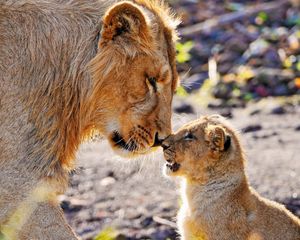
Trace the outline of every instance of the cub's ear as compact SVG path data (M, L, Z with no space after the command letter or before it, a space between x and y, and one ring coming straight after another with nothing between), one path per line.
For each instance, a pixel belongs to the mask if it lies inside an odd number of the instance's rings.
M122 38L134 40L145 39L149 38L149 28L147 24L147 16L143 12L142 8L135 4L127 1L124 1L117 3L110 8L106 13L103 18L103 27L101 37L103 42L113 41Z
M227 134L226 133L225 129L222 127L214 125L208 125L205 132L205 140L209 143L209 147L211 151L211 152L214 156L218 156L221 152L227 151L231 144L231 137Z

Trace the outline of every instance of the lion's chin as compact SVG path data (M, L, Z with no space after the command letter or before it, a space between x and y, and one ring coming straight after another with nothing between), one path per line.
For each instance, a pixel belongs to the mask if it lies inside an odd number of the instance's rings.
M142 155L146 155L158 149L158 146L148 146L142 147L140 146L133 140L126 141L121 134L117 131L113 131L110 135L108 139L111 147L116 154L122 157L127 158L134 158Z
M121 147L116 146L112 146L113 151L118 155L124 158L134 158L138 157L142 155L146 155L155 151L159 148L157 147L151 147L144 149L140 149L137 151L138 150L131 151L127 149L125 149Z

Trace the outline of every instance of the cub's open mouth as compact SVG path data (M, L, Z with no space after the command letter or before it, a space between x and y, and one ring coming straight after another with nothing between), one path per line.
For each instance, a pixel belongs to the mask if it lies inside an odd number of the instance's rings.
M168 161L166 164L167 167L173 172L175 172L179 170L180 166L180 164L175 162Z
M115 131L112 136L111 138L115 145L115 146L131 152L133 152L138 149L138 147L136 143L132 140L129 140L127 143L124 139L120 134L119 132Z

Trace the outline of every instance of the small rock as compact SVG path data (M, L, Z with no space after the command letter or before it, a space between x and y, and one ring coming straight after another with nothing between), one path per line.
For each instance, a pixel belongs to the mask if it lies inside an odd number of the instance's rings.
M232 109L226 108L228 109L224 109L220 110L220 115L226 118L231 119L233 118L233 114L231 110Z
M286 113L286 109L284 108L285 107L280 106L276 107L271 110L271 114L280 115L281 115Z
M283 202L286 207L292 212L297 215L299 215L300 213L300 198L296 198L298 197L295 198L287 199L284 201Z
M151 239L160 240L164 240L169 238L170 239L176 239L177 235L174 229L159 229L157 230L153 233L151 235Z
M64 212L77 212L81 210L84 206L85 205L81 204L77 203L77 204L73 201L67 200L63 200L60 204L60 205Z
M273 94L276 96L285 96L289 94L289 92L287 86L283 84L276 86L274 90L273 89Z
M252 56L262 56L266 52L269 47L269 43L265 40L261 38L258 38L258 39L251 43L249 48L245 53L245 55Z
M95 232L95 229L91 227L87 226L78 234L81 235L82 235L93 232L94 230Z
M147 227L153 223L153 219L151 216L149 217L144 218L141 222L141 224L143 227Z
M226 42L226 48L228 48L228 50L239 53L240 54L244 53L247 50L248 46L248 45L246 41L247 40L240 36L243 36L241 35L236 35L236 36L231 38L230 40Z
M126 211L126 215L124 217L127 219L131 220L138 219L142 216L141 213L138 212L133 209L132 210Z
M215 109L224 108L226 105L223 100L219 99L215 99L209 102L207 107L211 109Z
M268 92L267 88L263 87L265 86L259 85L261 86L257 86L255 89L255 93L259 94L257 95L261 97L265 97L269 96L269 92Z
M226 102L226 106L230 108L244 108L246 106L244 101L243 101L239 99L235 99L233 98L227 101Z
M295 35L297 34L293 34L289 36L288 39L289 44L291 49L295 50L299 50L300 46L300 43L297 36Z
M242 131L243 133L254 132L258 131L262 129L262 126L258 124L252 124L254 125L249 125L246 127L242 129Z
M253 116L261 113L261 110L260 109L256 109L252 111L248 114L251 116Z
M298 125L295 129L296 131L300 131L300 125Z
M113 170L112 172L111 170L107 172L107 177L111 177L115 178L115 174Z
M236 61L236 59L240 56L236 53L232 52L228 51L230 52L225 52L221 54L220 55L218 61L220 64L221 65L217 67L221 67L223 64L227 63L231 63L231 67L232 66L232 62Z
M271 48L267 50L264 56L264 65L265 67L276 68L280 68L282 63L276 49L275 48Z
M103 186L107 186L115 183L116 182L115 178L111 177L105 177L107 178L103 178L100 182L100 185Z
M231 97L232 90L232 86L229 84L219 83L213 90L213 94L215 98L224 99L230 99Z
M226 63L226 62L218 66L218 70L221 75L223 75L227 73L231 70L232 66L232 63L230 62Z
M181 105L174 108L174 111L177 113L181 113L194 114L194 110L192 106L191 105L186 103L182 103Z
M260 67L264 65L263 59L262 59L259 57L253 57L249 59L248 64L250 67Z
M119 234L113 239L118 240L127 240L128 238L123 234Z

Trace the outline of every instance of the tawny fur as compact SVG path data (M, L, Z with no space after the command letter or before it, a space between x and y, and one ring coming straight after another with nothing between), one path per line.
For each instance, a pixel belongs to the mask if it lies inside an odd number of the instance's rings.
M264 198L249 186L244 167L245 158L237 132L225 119L217 115L215 115L199 119L184 126L176 133L167 138L163 143L165 157L169 165L180 164L174 171L166 166L165 173L169 176L178 176L182 178L181 189L182 205L178 214L178 227L182 240L274 240L300 240L300 220L290 212L282 205ZM231 139L230 145L228 139Z
M80 143L96 132L107 138L116 152L128 156L147 153L151 150L156 135L162 138L168 135L171 129L171 100L177 81L174 41L176 41L175 20L166 6L159 0L144 0L128 1L106 0L5 0L0 2L0 185L0 231L4 237L11 239L73 239L77 238L64 221L54 195L64 193L67 186L69 171L74 168L74 157ZM121 148L113 137L117 131L126 144L134 142L135 148L127 151ZM35 198L33 193L40 190L44 195ZM150 77L155 78L155 89L149 82ZM24 223L16 227L14 219ZM21 210L33 208L25 215Z

